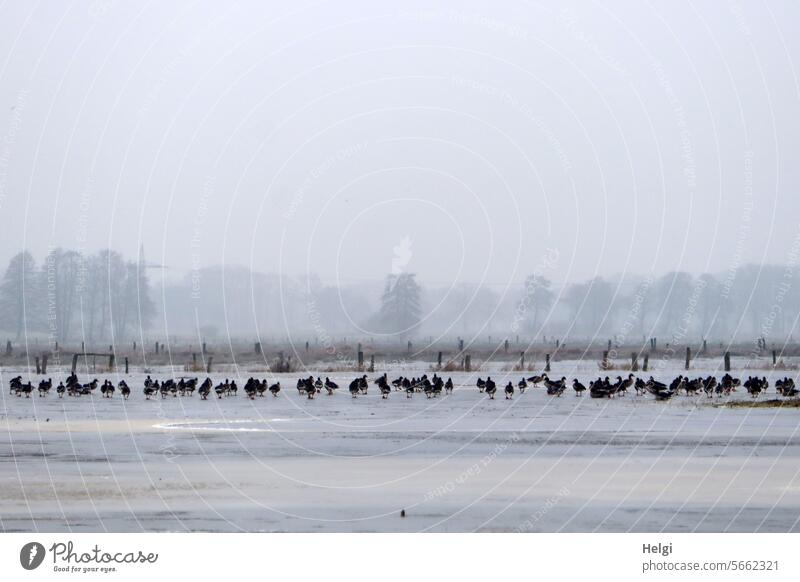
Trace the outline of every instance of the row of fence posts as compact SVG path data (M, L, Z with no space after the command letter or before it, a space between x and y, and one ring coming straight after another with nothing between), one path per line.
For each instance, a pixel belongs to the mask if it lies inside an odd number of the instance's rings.
M639 371L639 354L632 352L630 370L634 372ZM723 359L724 371L728 373L731 369L731 360L730 351L725 351ZM684 370L689 370L692 358L690 347L686 347L684 366ZM603 356L601 364L602 368L606 370L611 368L611 364L608 358L609 351L603 351ZM648 371L649 365L649 352L643 353L643 360L642 371ZM777 365L777 353L774 349L772 353L773 366Z
M611 364L608 358L611 350L612 341L608 340L608 349L603 352L602 369L610 369ZM471 372L471 354L462 354L461 367L463 371ZM364 355L362 344L359 342L357 353L358 370L362 370L364 366ZM631 352L631 371L639 371L639 355L635 352ZM685 358L684 369L689 371L692 358L691 348L687 346L685 352ZM730 351L725 351L724 356L724 369L727 373L731 370L730 357ZM649 352L644 352L643 357L642 371L646 372L649 368ZM545 357L545 372L551 372L551 354L547 353ZM437 359L437 367L441 370L443 362L443 352L438 350ZM519 368L525 370L525 352L521 350ZM369 372L374 372L375 366L375 357L373 353L370 358ZM255 342L255 354L263 355L262 347L260 342ZM282 351L279 356L279 369L284 369L285 365ZM772 360L773 366L777 366L777 351L772 349ZM654 351L657 347L657 338L650 338L650 346ZM46 373L47 355L43 356L42 373ZM207 372L211 372L212 357L208 357ZM703 340L702 353L707 352L707 340ZM459 350L463 352L464 340L459 338ZM407 347L409 354L412 349L412 342L408 341ZM503 349L508 350L509 342L506 338ZM128 359L126 356L125 361L126 374L128 372ZM39 374L39 360L37 356L36 360L37 372ZM197 354L193 352L193 363L196 364ZM113 369L113 354L112 361L109 367ZM158 343L156 343L156 353L158 353ZM206 346L204 341L203 346L204 354ZM306 350L308 350L308 342L306 342ZM558 345L559 340L555 340Z
M461 360L461 370L471 372L471 354L463 354L464 348L464 340L459 337L458 344ZM36 374L47 374L48 354L44 353L41 357L35 356ZM609 354L611 350L612 341L608 339L607 350L603 351L602 365L603 369L610 369ZM72 367L72 373L76 370L78 357L92 355L85 352L85 343L81 342L82 354L73 354ZM357 354L358 367L361 371L364 367L364 355L362 344L359 342ZM731 369L731 358L730 351L725 351L723 357L724 371L728 373ZM630 370L639 372L639 354L632 352ZM685 350L684 368L689 371L692 358L691 348L687 346ZM279 371L289 368L290 362L285 361L283 352L279 352ZM109 369L114 370L115 356L113 352L113 346L109 346ZM642 371L648 371L650 352L644 352L643 357ZM551 356L548 352L545 356L545 372L551 372ZM525 351L520 351L519 369L525 370ZM259 355L263 355L263 350L261 342L254 342L254 352ZM206 363L206 372L211 374L213 356L208 356ZM440 370L443 364L443 352L438 350L437 359L437 365ZM155 353L164 352L164 343L155 342ZM777 366L778 358L777 350L772 350L772 366ZM372 353L368 370L374 373L375 365L375 357ZM650 347L653 351L657 349L657 338L650 338ZM124 359L125 365L125 373L129 374L129 360L127 355ZM197 366L197 353L193 351L192 355L193 367ZM10 354L12 350L11 341L7 340L6 354ZM707 340L703 339L702 353L707 353ZM207 354L206 342L202 342L202 354ZM505 339L503 349L507 352L509 345L509 340ZM412 342L408 341L407 348L410 355L412 348ZM306 352L310 344L306 341ZM133 341L134 351L137 343ZM557 347L560 342L556 340Z

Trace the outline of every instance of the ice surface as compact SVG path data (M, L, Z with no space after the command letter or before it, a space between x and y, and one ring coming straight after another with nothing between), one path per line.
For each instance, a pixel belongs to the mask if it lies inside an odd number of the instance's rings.
M633 394L609 400L576 398L570 388L561 398L548 397L540 387L504 400L501 387L524 374L498 369L449 374L457 385L455 393L434 399L394 392L384 401L372 384L368 395L352 399L345 386L355 373L326 374L342 386L337 394L308 400L293 387L298 375L253 374L282 381L282 394L249 400L240 391L237 397L202 401L199 396L144 400L141 373L123 376L134 391L130 400L80 397L19 398L8 393L8 381L17 372L4 369L0 415L0 530L9 531L571 531L797 531L800 517L799 409L750 409L719 406L726 399L678 396L666 403ZM596 362L555 362L551 377L578 376L584 383L600 374ZM492 401L474 387L475 378L491 374L501 388ZM691 376L720 373L715 362L695 360ZM667 381L683 370L667 365L653 375ZM742 389L729 399L748 399ZM763 398L777 398L773 387ZM428 371L420 364L415 375Z

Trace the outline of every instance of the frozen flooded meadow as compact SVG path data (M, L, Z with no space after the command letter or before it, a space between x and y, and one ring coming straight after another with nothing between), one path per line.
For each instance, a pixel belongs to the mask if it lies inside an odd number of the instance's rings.
M0 415L0 527L4 531L777 531L800 530L798 408L730 407L727 403L751 400L742 387L725 397L677 396L666 402L632 392L610 399L577 398L569 385L563 397L549 397L543 387L532 387L506 401L501 392L505 383L531 374L498 370L488 372L498 383L498 396L492 401L474 386L488 371L444 373L455 381L454 393L432 398L393 391L385 401L371 382L368 394L353 399L345 388L355 373L242 374L238 396L201 400L197 395L146 400L142 392L144 373L109 377L115 383L123 377L132 389L131 399L91 397L13 397L7 387L14 370L4 370ZM334 379L341 387L337 393L308 400L293 387L297 377L311 375ZM600 375L596 362L556 362L551 377L577 378L586 383ZM282 381L281 395L246 398L240 388L249 375ZM697 359L689 376L722 375L714 363ZM773 381L786 374L758 371L770 379L771 389L758 400L778 398ZM655 379L668 382L683 370L659 369ZM153 370L153 378L179 377L184 374ZM746 377L748 370L733 370L733 376ZM416 376L429 371L421 363ZM412 373L407 368L389 376ZM215 384L224 376L211 374ZM606 372L612 378L624 372Z

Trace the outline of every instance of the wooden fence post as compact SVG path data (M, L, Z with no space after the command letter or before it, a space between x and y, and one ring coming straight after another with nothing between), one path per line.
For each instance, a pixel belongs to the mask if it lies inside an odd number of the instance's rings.
M545 372L550 372L551 368L550 367L550 354L546 354L545 359L546 362L545 367Z
M686 346L685 365L685 370L690 370L691 351L690 347Z

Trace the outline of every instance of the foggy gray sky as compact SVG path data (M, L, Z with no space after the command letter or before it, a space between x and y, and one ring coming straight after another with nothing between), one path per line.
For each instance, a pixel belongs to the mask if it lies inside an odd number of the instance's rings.
M143 242L150 261L166 264L175 276L196 267L224 263L289 274L314 272L327 282L380 279L395 268L416 272L423 283L482 282L492 285L517 284L538 267L549 249L557 249L558 263L542 271L556 282L624 272L723 271L742 262L785 262L800 228L800 92L795 68L800 60L800 6L791 2L615 2L607 9L596 3L269 2L96 2L5 3L0 23L0 209L3 219L2 262L25 246L40 259L52 244L91 251L110 246L134 257Z

